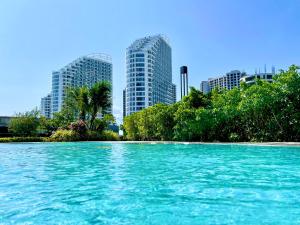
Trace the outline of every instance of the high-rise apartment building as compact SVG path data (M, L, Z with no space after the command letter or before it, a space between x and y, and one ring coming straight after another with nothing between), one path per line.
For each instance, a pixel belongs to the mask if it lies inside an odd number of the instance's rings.
M161 35L156 35L154 36L145 37L135 41L127 48L126 55L126 109L126 115L133 113L158 103L172 104L177 101L174 97L174 84L172 84L172 53L171 48L167 39Z
M45 116L46 118L50 118L51 116L51 94L48 94L48 95L42 98L41 101L40 111L41 115Z
M101 81L109 81L112 85L112 66L111 57L105 54L92 54L85 56L81 57L75 60L61 69L52 73L52 81L51 104L51 115L56 112L58 112L62 109L65 93L67 87L79 87L86 86L90 87L94 84ZM110 108L109 113L113 112Z
M203 93L207 93L216 88L222 89L227 88L225 89L230 90L234 88L235 87L240 87L240 79L245 76L246 76L246 73L245 72L241 72L238 70L234 70L230 72L229 72L222 76L215 78L209 78L208 81L202 81L200 85L200 89Z

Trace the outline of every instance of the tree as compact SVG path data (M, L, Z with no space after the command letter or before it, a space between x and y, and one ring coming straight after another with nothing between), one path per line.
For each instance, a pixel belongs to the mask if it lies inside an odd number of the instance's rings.
M210 104L210 102L207 95L203 94L204 93L200 91L193 87L192 88L191 86L189 95L184 97L182 101L188 103L189 106L193 108L206 107Z
M22 113L18 113L15 117L10 120L8 127L9 131L13 133L14 136L19 136L23 137L36 136L37 134L37 129L40 123L39 122L39 113L37 110L33 110L28 112Z
M103 114L111 105L111 87L110 83L106 82L97 82L89 91L89 96L90 100L89 103L89 107L91 114L90 125L91 129L94 129L94 122L96 117L99 112Z

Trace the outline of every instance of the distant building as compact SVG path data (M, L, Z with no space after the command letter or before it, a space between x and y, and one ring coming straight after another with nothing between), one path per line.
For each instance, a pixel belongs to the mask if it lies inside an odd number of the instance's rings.
M112 68L111 57L105 54L92 54L85 56L81 57L75 60L61 69L52 73L52 82L51 111L51 115L56 112L58 112L62 109L65 93L67 87L79 87L86 86L90 87L94 84L101 81L109 81L112 85ZM113 109L109 108L108 112L111 113Z
M180 95L181 99L185 96L188 95L188 70L187 66L181 66L180 69L180 91L181 91Z
M207 81L201 81L200 87L200 91L204 93L205 94L209 93L210 91L209 82Z
M245 82L247 84L253 84L257 81L255 80L258 79L264 80L269 82L273 82L273 76L276 74L270 73L259 73L257 74L249 75L245 76L240 79L240 82Z
M174 84L172 84L172 51L169 43L167 39L161 35L156 35L154 36L145 37L135 41L127 48L126 55L126 79L127 83L126 88L126 115L136 112L153 105L159 103L171 104L175 102L174 95Z
M240 87L240 79L245 76L246 76L246 73L245 72L241 72L238 70L234 70L230 72L229 72L222 76L215 78L209 78L208 81L202 81L200 85L200 89L203 93L207 93L211 91L216 88L223 89L231 90L232 89L235 87Z
M276 71L275 73L275 68L273 65L271 69L271 73L269 72L267 72L267 68L265 64L264 68L264 72L260 72L260 68L258 74L256 69L255 74L251 75L249 75L245 76L240 79L241 82L245 82L247 84L254 84L258 78L259 79L264 80L269 82L273 82L273 76L274 78Z
M41 101L40 111L41 115L45 116L46 118L50 118L51 116L51 94L46 95L48 96L42 98Z

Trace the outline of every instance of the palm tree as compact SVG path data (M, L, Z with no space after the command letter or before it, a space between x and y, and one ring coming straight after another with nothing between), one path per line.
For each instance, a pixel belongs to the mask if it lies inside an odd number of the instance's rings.
M90 110L89 93L89 89L85 86L81 87L78 87L68 88L66 93L66 98L64 99L65 107L68 106L70 107L68 108L73 108L74 110L81 120L85 121L87 116L87 114Z
M89 93L90 103L89 101L91 117L90 120L90 125L91 129L93 129L94 123L96 117L99 112L103 114L111 105L111 87L110 83L103 81L104 82L99 82L95 84L91 89L90 87Z

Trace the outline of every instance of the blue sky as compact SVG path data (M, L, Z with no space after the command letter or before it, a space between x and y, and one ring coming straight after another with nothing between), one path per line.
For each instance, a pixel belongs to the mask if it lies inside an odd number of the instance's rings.
M179 85L179 67L186 64L189 68L190 84L198 88L201 80L220 75L234 69L240 69L252 74L257 67L263 69L265 63L269 69L273 64L278 68L286 69L290 64L300 64L300 0L253 0L249 1L235 0L186 0L182 1L170 0L62 0L0 0L0 115L12 115L17 112L23 112L39 106L41 97L45 96L51 89L51 72L60 68L80 56L92 53L101 52L109 54L113 57L113 76L114 110L115 115L120 116L122 109L122 90L125 86L125 49L136 39L141 37L160 33L169 36L172 48L173 70L173 81Z

